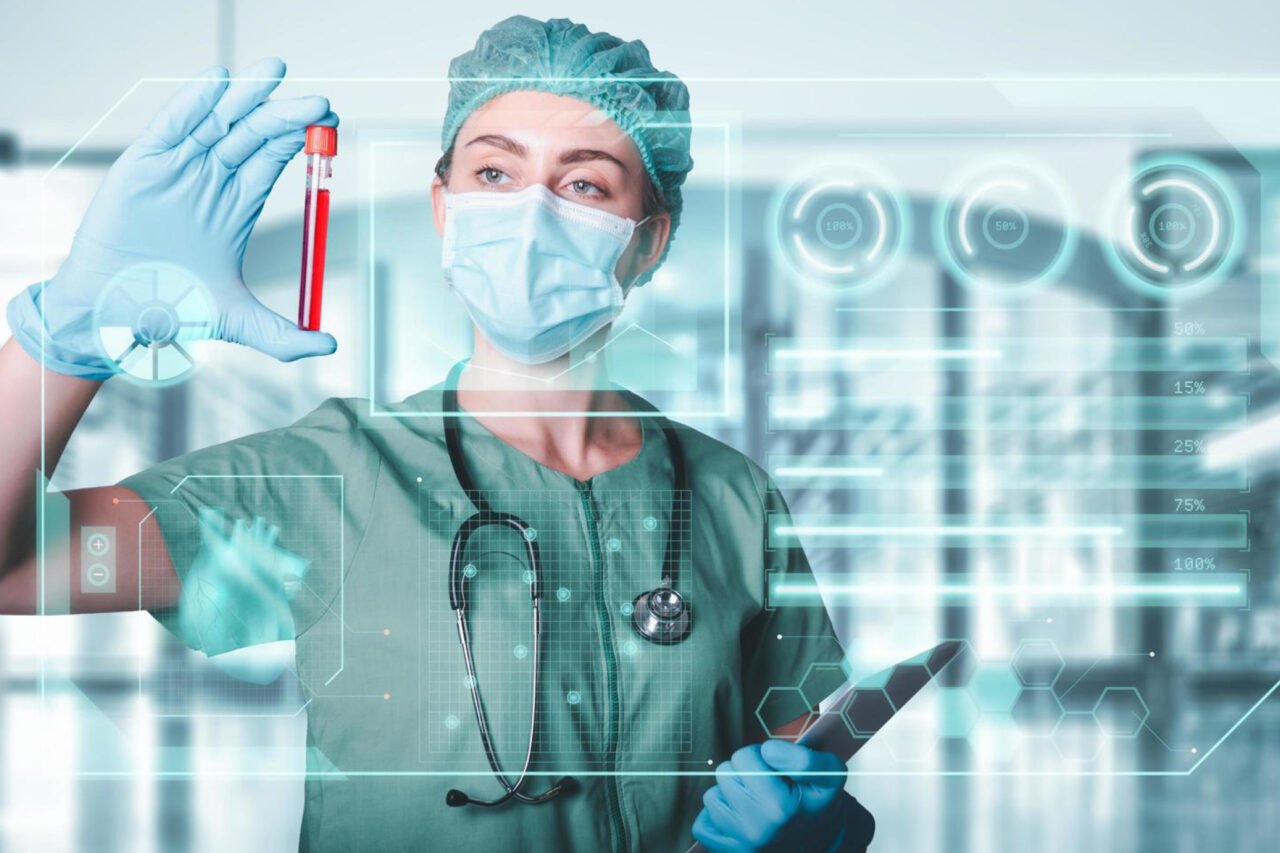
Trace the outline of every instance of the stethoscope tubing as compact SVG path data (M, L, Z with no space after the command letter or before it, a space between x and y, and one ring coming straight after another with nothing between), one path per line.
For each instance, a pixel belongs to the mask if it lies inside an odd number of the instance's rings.
M450 606L454 611L474 713L486 759L505 793L494 800L478 800L452 789L446 799L450 805L500 806L512 800L529 804L545 803L559 794L572 781L566 776L542 794L533 796L521 792L531 766L538 718L542 635L540 600L541 596L541 569L537 546L527 524L515 514L494 511L476 487L463 457L458 426L457 380L465 363L460 362L450 372L443 396L445 442L457 482L475 510L457 529L450 552L449 581ZM467 579L461 568L466 547L472 536L485 526L506 526L517 532L525 544L532 610L532 694L526 751L521 770L514 782L504 773L493 746L472 653L467 620ZM659 423L667 442L674 478L671 517L664 553L660 586L636 599L646 601L661 589L675 596L684 613L676 636L643 630L641 620L632 620L637 630L646 640L665 646L685 639L691 626L687 606L674 586L679 566L679 546L687 526L687 517L676 509L676 496L687 491L687 481L681 445L670 422L659 415ZM657 412L647 401L627 392L627 396L641 407Z

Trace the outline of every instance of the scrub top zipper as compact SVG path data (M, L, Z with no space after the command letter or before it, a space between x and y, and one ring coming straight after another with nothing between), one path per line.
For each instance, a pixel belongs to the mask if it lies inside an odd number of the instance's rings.
M598 573L596 592L597 615L605 661L608 698L608 710L605 743L604 747L608 773L606 789L615 842L620 842L616 849L629 850L630 846L627 830L622 818L617 776L617 750L619 745L620 701L618 690L618 665L614 647L610 608L605 590L607 569L600 551L598 522L591 494L591 483L575 481L581 502L590 549L592 566Z

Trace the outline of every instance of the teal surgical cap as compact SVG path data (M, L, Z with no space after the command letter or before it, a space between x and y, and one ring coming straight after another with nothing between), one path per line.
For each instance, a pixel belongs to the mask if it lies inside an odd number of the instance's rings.
M687 87L673 74L655 69L643 41L625 41L604 32L594 32L567 19L538 20L518 15L505 19L480 35L473 49L455 58L449 66L450 90L442 137L443 151L449 151L465 118L494 97L514 90L535 90L578 98L602 110L631 138L672 222L672 238L681 218L682 204L681 187L693 163L690 153L689 96ZM656 265L636 283L648 280Z

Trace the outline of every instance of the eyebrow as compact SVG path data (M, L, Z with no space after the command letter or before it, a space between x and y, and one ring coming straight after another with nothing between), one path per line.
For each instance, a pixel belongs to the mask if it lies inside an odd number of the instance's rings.
M629 171L626 164L613 155L605 151L597 149L577 149L561 154L558 162L563 165L599 160L611 162L617 166L625 173Z
M564 165L600 160L613 163L625 173L629 171L627 165L614 155L599 149L580 148L565 152L558 159L559 164ZM476 137L466 143L467 147L477 144L484 144L499 148L515 156L524 157L529 154L526 146L504 135L498 134L485 134Z
M499 134L484 134L474 138L466 143L467 147L477 144L485 144L502 149L516 156L522 157L527 156L528 151L525 146L506 136Z

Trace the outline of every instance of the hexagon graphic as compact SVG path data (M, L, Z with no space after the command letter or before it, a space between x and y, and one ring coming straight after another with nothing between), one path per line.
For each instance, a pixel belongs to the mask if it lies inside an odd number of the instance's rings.
M1061 758L1066 762L1094 762L1099 756L1105 736L1092 712L1082 712L1072 711L1064 714L1052 734L1052 741Z
M1021 691L1011 710L1012 718L1025 729L1039 729L1040 733L1048 734L1057 726L1065 711L1053 688L1041 687L1039 688L1027 688Z
M1136 737L1150 716L1150 710L1137 689L1133 687L1106 687L1096 702L1092 712L1104 732L1110 736L1131 738Z
M799 684L799 690L810 708L814 708L844 683L847 677L847 671L843 662L816 662L809 665Z
M794 740L798 737L794 734L782 734L777 731L800 717L804 717L805 721L802 728L807 728L814 715L798 687L769 687L756 710L756 716L764 730L772 737Z
M904 663L894 667L883 688L894 708L901 708L922 687L931 680L929 674L923 663Z
M1046 639L1030 639L1021 641L1012 658L1012 667L1025 687L1052 687L1065 667L1065 661L1053 641Z
M955 688L940 688L937 693L938 701L938 735L943 738L966 738L979 718L979 710L966 688Z
M1006 714L1011 712L1022 690L1022 682L1009 663L992 663L980 664L969 683L968 687L980 710L984 712Z
M884 691L876 689L865 690L856 689L841 712L852 733L856 736L869 737L879 731L894 714L894 708Z

